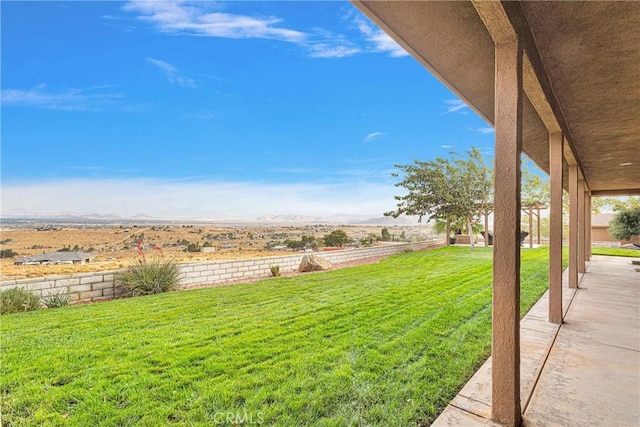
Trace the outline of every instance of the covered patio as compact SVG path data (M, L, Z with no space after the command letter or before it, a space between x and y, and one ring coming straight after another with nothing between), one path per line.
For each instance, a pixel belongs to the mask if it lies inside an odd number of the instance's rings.
M520 323L521 345L521 387L520 398L523 409L523 424L527 426L548 426L552 425L571 426L640 426L640 278L629 258L594 256L585 274L581 274L580 289L568 288L568 275L564 275L563 303L564 321L562 325L547 322L549 297L546 293ZM478 371L442 413L432 426L499 426L491 418L491 358Z
M620 280L622 265L591 257L591 197L640 194L640 7L638 2L421 1L388 1L354 0L354 4L465 102L473 110L495 128L493 291L493 338L490 376L481 399L463 393L457 399L467 399L471 406L455 401L451 404L469 416L509 426L528 425L602 425L638 425L638 373L640 358L638 351L638 273L632 270ZM520 185L522 152L550 176L550 240L549 291L538 307L520 325L520 223L522 212ZM562 257L562 190L569 191L569 265L563 280ZM444 413L438 423L467 425L466 419L446 418ZM611 407L591 406L594 395L602 402L611 401ZM547 360L543 367L530 369L531 359ZM537 342L535 335L546 334L551 343ZM546 415L535 408L550 408ZM619 419L613 416L618 413L628 414ZM537 370L541 376L527 374Z

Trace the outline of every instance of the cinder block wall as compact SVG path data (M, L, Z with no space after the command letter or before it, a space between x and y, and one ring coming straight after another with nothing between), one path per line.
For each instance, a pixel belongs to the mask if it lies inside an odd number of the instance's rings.
M120 270L112 270L110 271L105 271L67 275L50 276L42 278L22 279L6 281L0 282L0 290L15 288L22 288L40 296L57 293L70 292L72 303L97 301L115 298L118 289L116 285L116 275Z
M289 272L297 270L304 253L292 255L238 260L201 262L181 264L180 285L185 289L213 284L223 283L230 280L246 278L271 277L270 266L279 265L281 272ZM71 302L76 303L97 301L115 298L121 291L117 281L117 274L123 270L106 271L59 276L50 276L42 278L23 279L0 282L0 290L20 287L41 296L51 293L71 292ZM422 242L418 243L395 244L368 248L352 249L315 253L336 264L373 257L388 256L411 250L418 250L433 246L435 242Z

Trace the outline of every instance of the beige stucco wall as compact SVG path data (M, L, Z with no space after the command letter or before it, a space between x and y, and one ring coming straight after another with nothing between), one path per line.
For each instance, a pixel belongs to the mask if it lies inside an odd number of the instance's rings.
M592 229L592 234L591 241L605 241L620 242L616 239L610 235L608 225L607 227L599 226L593 226Z

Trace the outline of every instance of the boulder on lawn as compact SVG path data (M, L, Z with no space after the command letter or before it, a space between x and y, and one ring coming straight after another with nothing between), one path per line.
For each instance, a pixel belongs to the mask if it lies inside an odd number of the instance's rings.
M328 270L332 268L332 263L324 258L313 254L303 255L299 268L299 272L307 272Z

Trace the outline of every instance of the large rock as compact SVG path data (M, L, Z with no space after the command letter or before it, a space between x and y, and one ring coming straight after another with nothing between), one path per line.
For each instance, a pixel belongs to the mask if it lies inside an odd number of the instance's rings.
M303 255L299 268L299 272L305 272L320 271L327 270L332 268L332 263L329 261L319 256L313 254Z

